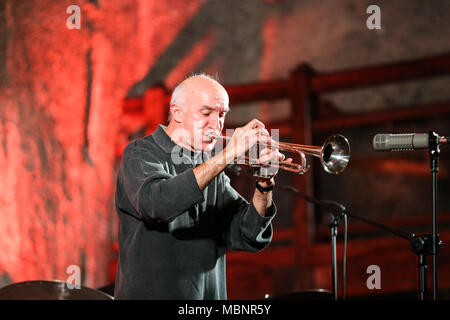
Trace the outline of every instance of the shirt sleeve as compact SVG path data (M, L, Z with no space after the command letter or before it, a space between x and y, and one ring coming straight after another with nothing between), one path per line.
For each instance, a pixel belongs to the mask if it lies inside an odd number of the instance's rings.
M222 217L223 236L228 250L238 250L255 252L263 249L271 242L273 233L271 222L276 213L276 207L273 201L266 216L261 216L257 211L253 204L245 200L230 184L230 180L226 174L222 172L223 191L222 202L220 210Z
M185 171L175 176L168 173L164 168L163 163L153 158L148 151L132 148L124 159L119 170L119 182L122 186L124 194L133 208L138 219L147 220L170 221L187 210L196 203L200 203L204 201L203 193L200 190L193 172L193 168L189 168Z

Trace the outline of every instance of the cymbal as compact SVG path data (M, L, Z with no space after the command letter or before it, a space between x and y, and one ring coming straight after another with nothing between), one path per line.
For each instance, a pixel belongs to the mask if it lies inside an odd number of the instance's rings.
M113 300L113 297L107 294L97 290L81 286L80 289L72 288L74 289L69 289L66 282L60 281L25 281L27 282L14 283L6 286L0 289L0 300Z

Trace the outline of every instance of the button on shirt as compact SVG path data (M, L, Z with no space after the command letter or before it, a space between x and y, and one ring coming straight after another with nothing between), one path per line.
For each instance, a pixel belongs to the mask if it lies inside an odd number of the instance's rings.
M131 142L124 150L117 180L116 200L116 208L119 218L119 257L115 288L115 299L227 299L226 284L225 255L226 250L260 251L268 245L272 238L272 221L277 209L273 201L265 217L259 214L252 203L247 202L230 184L230 180L224 172L215 177L205 189L201 192L194 176L193 169L207 159L207 155L201 152L192 154L173 142L165 132L165 127L160 125L151 135ZM253 183L249 182L249 187L253 187Z

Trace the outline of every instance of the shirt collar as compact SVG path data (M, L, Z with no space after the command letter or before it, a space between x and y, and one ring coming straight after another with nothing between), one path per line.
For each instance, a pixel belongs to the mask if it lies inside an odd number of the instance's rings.
M159 125L156 130L155 130L151 136L152 136L157 144L167 153L171 153L174 147L178 146L177 145L167 134L165 131L167 127L163 125Z

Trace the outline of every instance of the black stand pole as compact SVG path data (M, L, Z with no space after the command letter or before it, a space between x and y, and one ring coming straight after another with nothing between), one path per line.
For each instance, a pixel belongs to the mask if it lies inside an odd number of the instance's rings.
M278 185L279 188L287 190L292 192L296 195L302 198L311 203L316 203L314 204L320 205L326 208L330 215L331 219L327 221L330 228L331 242L331 261L332 269L331 267L332 283L332 294L333 300L338 300L338 287L337 264L337 239L338 229L341 219L346 213L346 208L340 203L335 201L329 200L321 200L307 195L300 192L296 189L292 187L288 186Z
M437 173L439 169L439 155L440 151L439 146L439 136L434 132L429 132L429 146L430 164L430 168L432 175L432 245L433 267L433 300L437 300L437 257L439 249L439 241L437 231Z
M420 300L425 300L428 291L427 288L427 271L428 267L426 261L426 255L433 255L433 252L438 251L442 247L443 243L437 238L432 235L427 235L417 236L413 235L411 239L411 248L414 253L418 256L418 294ZM438 243L433 243L433 239L437 239Z
M332 290L333 298L334 300L338 300L338 292L337 281L338 283L337 274L337 261L336 248L336 244L338 229L338 223L340 222L336 222L336 218L335 218L333 223L330 227L331 231L331 239L332 261Z
M338 288L337 265L337 260L336 245L337 239L338 229L340 222L342 212L341 214L333 214L333 219L331 223L329 224L331 236L331 243L332 265L332 290L333 300L338 300Z
M337 263L337 242L338 228L340 224L342 218L345 214L345 208L343 205L333 201L324 201L315 199L314 203L319 204L325 205L330 212L325 218L324 221L330 228L331 252L331 262L332 290L332 294L333 300L338 300L338 286ZM299 195L304 198L305 195Z
M419 300L425 300L427 284L426 271L427 266L426 263L426 259L425 255L421 254L419 255L418 264L418 270L419 274L418 281Z

